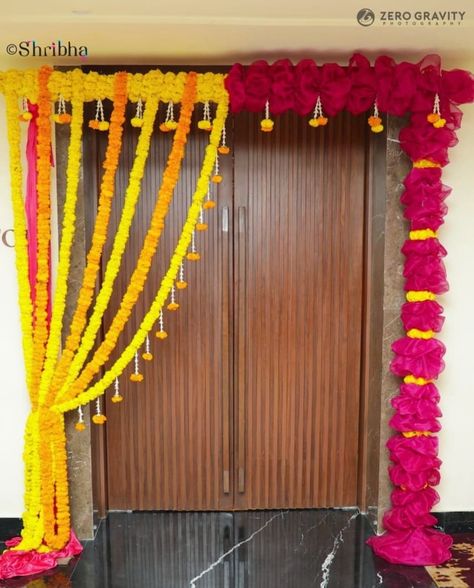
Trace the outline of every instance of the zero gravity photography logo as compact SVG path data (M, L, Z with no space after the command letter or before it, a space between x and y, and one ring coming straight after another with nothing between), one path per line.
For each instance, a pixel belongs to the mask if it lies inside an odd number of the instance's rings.
M371 8L362 8L357 13L356 17L358 22L361 26L368 27L375 23L385 26L401 25L440 26L451 26L463 24L465 19L466 11L446 10L429 11L423 10L411 11L381 10L376 14Z
M79 57L85 59L88 55L88 47L80 45L79 46L67 41L56 40L47 45L40 44L33 40L24 40L17 43L11 43L6 46L6 53L11 56L30 57Z

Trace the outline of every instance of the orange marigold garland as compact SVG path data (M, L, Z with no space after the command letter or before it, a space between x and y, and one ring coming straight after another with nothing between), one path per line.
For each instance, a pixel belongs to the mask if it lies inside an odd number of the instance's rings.
M53 69L46 66L39 69L38 82L38 113L37 124L38 128L37 143L37 152L38 156L37 167L37 218L38 234L37 267L33 322L33 354L32 389L36 390L39 385L45 355L49 329L49 312L50 294L49 289L50 277L51 202L50 198L51 178L51 98L48 86L48 82Z
M102 342L99 346L90 362L86 365L79 377L64 391L64 399L74 398L78 393L82 392L109 357L119 337L143 288L157 247L164 227L164 222L171 203L175 187L177 183L185 150L185 145L190 129L196 94L197 74L191 71L187 77L182 99L179 122L173 140L173 145L168 160L148 231L134 271L119 308Z

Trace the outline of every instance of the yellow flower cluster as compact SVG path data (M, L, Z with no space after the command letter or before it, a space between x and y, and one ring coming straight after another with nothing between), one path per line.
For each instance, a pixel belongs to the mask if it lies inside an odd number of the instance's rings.
M204 159L197 185L184 225L168 269L161 282L160 287L152 304L131 341L123 351L119 357L101 379L88 389L81 392L75 397L60 403L53 408L58 411L65 412L71 410L100 396L125 369L142 345L158 318L178 275L181 265L192 240L192 235L200 215L201 208L208 191L211 176L215 162L219 143L228 111L228 95L225 93L218 105L210 137L209 144L206 148Z
M59 252L59 260L49 337L46 352L46 358L40 383L39 394L39 404L44 404L54 372L61 343L63 320L67 296L71 253L71 249L74 237L76 224L76 207L80 174L82 147L83 109L83 101L80 94L72 94L72 111L70 140L68 151L68 159L66 177L66 188L62 229L62 235Z
M114 75L105 75L94 72L85 73L80 70L73 70L65 72L55 71L51 73L48 85L51 96L61 96L67 101L71 101L73 92L80 92L85 102L108 99L113 100L115 79ZM153 97L158 97L160 101L179 103L183 92L187 74L183 72L176 73L168 72L164 73L157 68L144 74L140 73L128 73L128 99L132 102L137 102L140 97L144 102ZM0 93L6 93L7 88L14 83L17 96L25 97L35 103L37 102L39 88L37 74L37 70L29 70L21 71L11 70L4 72L0 72ZM212 102L219 103L227 93L224 86L225 74L215 73L199 73L197 79L196 102Z

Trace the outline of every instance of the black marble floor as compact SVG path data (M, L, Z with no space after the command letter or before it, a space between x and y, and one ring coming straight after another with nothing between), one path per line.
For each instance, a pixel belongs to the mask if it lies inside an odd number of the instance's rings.
M298 511L260 511L224 513L112 513L99 526L95 541L87 542L80 558L38 580L29 579L5 581L1 586L39 588L43 587L104 588L343 588L434 588L424 568L393 566L373 556L365 541L371 533L366 517L354 510L336 509Z

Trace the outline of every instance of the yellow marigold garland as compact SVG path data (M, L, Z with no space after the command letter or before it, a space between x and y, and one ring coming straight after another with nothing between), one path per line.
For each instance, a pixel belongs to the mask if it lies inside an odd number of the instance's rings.
M25 508L22 516L23 526L21 542L12 549L21 551L25 550L38 549L42 543L44 532L44 528L42 514L41 493L40 457L38 452L40 435L39 428L39 415L38 411L33 411L29 416L26 423L24 439L25 443L23 455L25 472L25 487L24 502Z
M118 72L115 78L115 95L105 159L103 164L104 172L101 184L97 216L85 270L76 308L71 322L70 331L66 341L64 350L52 379L48 397L53 399L66 376L75 351L79 344L81 336L87 320L87 313L92 301L102 253L105 244L111 211L111 205L114 194L114 188L115 176L118 165L122 142L123 125L125 121L126 94L127 74L123 72Z
M56 284L49 339L47 344L45 364L41 378L39 394L39 404L43 403L52 379L58 356L61 340L69 277L71 250L75 232L76 222L76 207L80 174L82 147L83 109L82 93L78 92L72 96L72 111L70 140L68 151L68 158L66 178L66 189L61 241L59 255Z
M23 197L23 185L21 157L20 123L18 119L18 97L16 91L18 80L13 76L9 76L5 90L6 94L6 108L9 151L10 185L14 222L15 242L15 253L21 326L22 330L22 341L27 385L32 405L37 401L33 392L31 379L33 348L32 316L33 312L29 279L28 247L26 221Z
M48 317L50 274L51 211L51 200L50 196L51 182L51 99L48 87L48 81L52 71L50 67L46 66L39 69L38 80L39 85L38 98L38 113L37 124L38 128L37 143L37 151L38 155L37 166L37 233L38 237L37 256L37 271L35 289L35 300L33 313L33 350L32 391L37 393L40 380L49 332Z
M206 148L204 159L197 185L180 238L171 259L169 268L162 281L156 296L152 304L131 341L108 371L104 374L102 378L87 390L81 392L75 397L54 406L53 410L65 412L87 403L101 395L123 371L143 344L147 335L155 323L177 277L182 263L192 239L192 235L199 218L202 204L207 194L210 180L217 154L217 150L228 110L228 97L225 93L218 105L209 144Z
M157 96L164 102L170 102L179 103L182 96L187 73L182 72L176 73L168 72L164 73L157 68L146 73L128 73L127 98L132 102L136 102L140 99L145 102L149 99ZM81 71L79 90L83 93L84 102L108 99L113 100L115 93L115 75L105 75L94 72L85 73ZM17 96L25 97L34 103L37 103L38 90L37 70L12 70L5 72L0 72L0 93L5 91L9 84L14 80ZM225 74L215 73L199 73L197 77L197 89L196 102L204 102L208 101L218 103L224 98L227 93L224 84ZM67 72L53 71L50 77L48 85L51 96L61 96L67 101L72 100L73 86L78 83L73 76L75 69Z
M184 157L186 140L190 130L196 90L196 74L190 71L185 84L179 121L173 140L173 144L168 159L149 227L136 266L117 312L109 329L90 362L86 366L76 381L70 384L68 379L59 396L64 395L71 398L86 387L98 370L107 360L117 341L145 284L153 257L165 225L165 221L179 177L182 162ZM76 357L83 362L93 346L106 308L113 290L113 285L120 268L121 256L116 261L111 253L102 288L87 329ZM118 229L115 241L119 243L119 250L123 253L128 237L128 224L126 233ZM124 217L130 216L124 204ZM80 366L76 364L71 372L75 373Z

